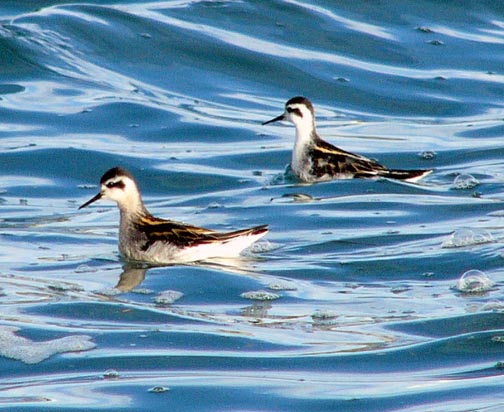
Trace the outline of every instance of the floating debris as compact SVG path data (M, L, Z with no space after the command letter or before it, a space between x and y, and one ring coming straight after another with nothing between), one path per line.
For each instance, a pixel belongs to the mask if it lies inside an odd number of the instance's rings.
M183 293L182 293L178 291L171 290L168 290L161 292L153 299L156 304L161 305L170 305L172 304L183 296Z
M463 293L471 294L474 293L482 293L491 290L495 283L483 272L479 270L473 269L464 273L453 288Z
M259 291L251 291L243 293L239 296L245 299L264 301L268 301L275 300L280 298L281 297L277 294L262 290L257 290Z
M92 349L97 345L91 341L92 337L85 335L75 335L57 339L40 342L35 342L29 339L18 336L14 333L20 329L16 327L0 326L0 355L9 358L21 361L28 364L36 364L58 353L86 351Z
M292 193L288 194L285 194L281 196L284 198L292 198L294 202L311 202L317 199L314 198L314 197L308 194L300 193Z
M454 179L453 183L452 188L458 190L466 190L471 189L479 185L480 183L475 177L469 174L460 174Z
M416 27L416 30L423 33L427 33L428 34L433 33L433 30L428 27L424 26L420 26Z
M400 286L397 286L390 289L391 293L395 294L399 294L410 291L411 289L411 287L404 285Z
M463 228L457 230L446 240L442 243L442 248L450 248L463 247L482 244L486 243L490 243L494 241L494 239L490 232L484 229L479 229Z
M211 202L207 207L207 209L218 209L223 208L223 205L217 202Z
M160 386L154 386L154 387L149 389L148 392L155 393L162 393L166 392L170 390L168 387Z

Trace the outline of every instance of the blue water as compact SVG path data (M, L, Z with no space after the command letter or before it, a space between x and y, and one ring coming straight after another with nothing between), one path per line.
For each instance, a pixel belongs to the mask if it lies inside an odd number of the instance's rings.
M504 181L504 9L500 1L197 1L9 1L0 4L0 409L10 411L403 411L496 412L504 410L504 301L503 295ZM106 200L78 212L77 207L96 193L101 175L116 164L130 169L141 185L147 206L156 215L222 230L269 223L271 232L241 261L227 267L216 264L124 269L117 250L118 211ZM301 186L286 171L295 139L291 124L260 125L283 111L284 102L295 95L306 95L315 105L319 132L326 140L395 168L435 168L419 186L380 180L348 180ZM479 269L495 284L484 293L464 293L454 288L464 271ZM244 293L259 291L278 295L276 300L249 300ZM61 348L61 338L93 343L90 347ZM167 290L184 294L173 304L158 302ZM462 187L453 181L461 175L472 175L472 183ZM464 237L463 233L484 234L484 241Z

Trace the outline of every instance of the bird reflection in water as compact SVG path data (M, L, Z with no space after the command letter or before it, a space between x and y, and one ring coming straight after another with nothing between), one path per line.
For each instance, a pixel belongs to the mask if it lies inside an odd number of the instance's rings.
M213 259L202 262L197 262L185 264L184 266L194 266L216 270L222 270L226 272L255 277L260 276L254 269L254 265L257 261L257 258L249 258L245 256L241 256L236 258L231 258ZM181 266L179 265L165 265L161 266L151 265L140 262L136 263L132 262L128 262L123 265L123 271L120 275L119 280L115 287L115 289L122 293L129 292L138 287L144 280L148 270L153 268Z

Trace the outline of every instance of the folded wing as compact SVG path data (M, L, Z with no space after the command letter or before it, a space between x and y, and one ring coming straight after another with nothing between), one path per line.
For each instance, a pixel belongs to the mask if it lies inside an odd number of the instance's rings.
M246 229L238 230L224 233L200 227L189 225L168 220L160 219L151 216L141 217L138 223L140 230L147 236L147 241L142 250L146 250L154 243L160 241L172 244L179 247L188 247L218 242L224 243L237 237L264 233L268 230L266 225L262 225Z

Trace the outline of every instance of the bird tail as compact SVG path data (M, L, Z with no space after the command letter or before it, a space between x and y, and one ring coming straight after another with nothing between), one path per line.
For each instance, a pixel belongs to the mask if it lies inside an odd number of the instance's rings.
M261 238L269 231L267 225L263 225L254 227L225 233L218 233L214 234L216 239L220 240L217 245L218 253L214 256L226 258L239 256L242 251Z
M263 235L267 233L269 229L268 230L268 225L261 225L250 228L240 230L233 232L227 234L234 235L245 235L254 236L262 234Z
M264 234L268 232L269 231L268 226L269 225L261 225L252 228L252 233L255 234Z
M399 170L386 170L379 174L382 177L393 179L406 181L408 182L415 183L424 177L432 173L433 169L421 170Z
M269 230L267 225L260 225L250 228L237 230L230 232L214 232L210 233L208 239L205 239L206 242L213 240L211 239L217 240L215 239L225 242L241 237L252 237L257 240L266 234Z

